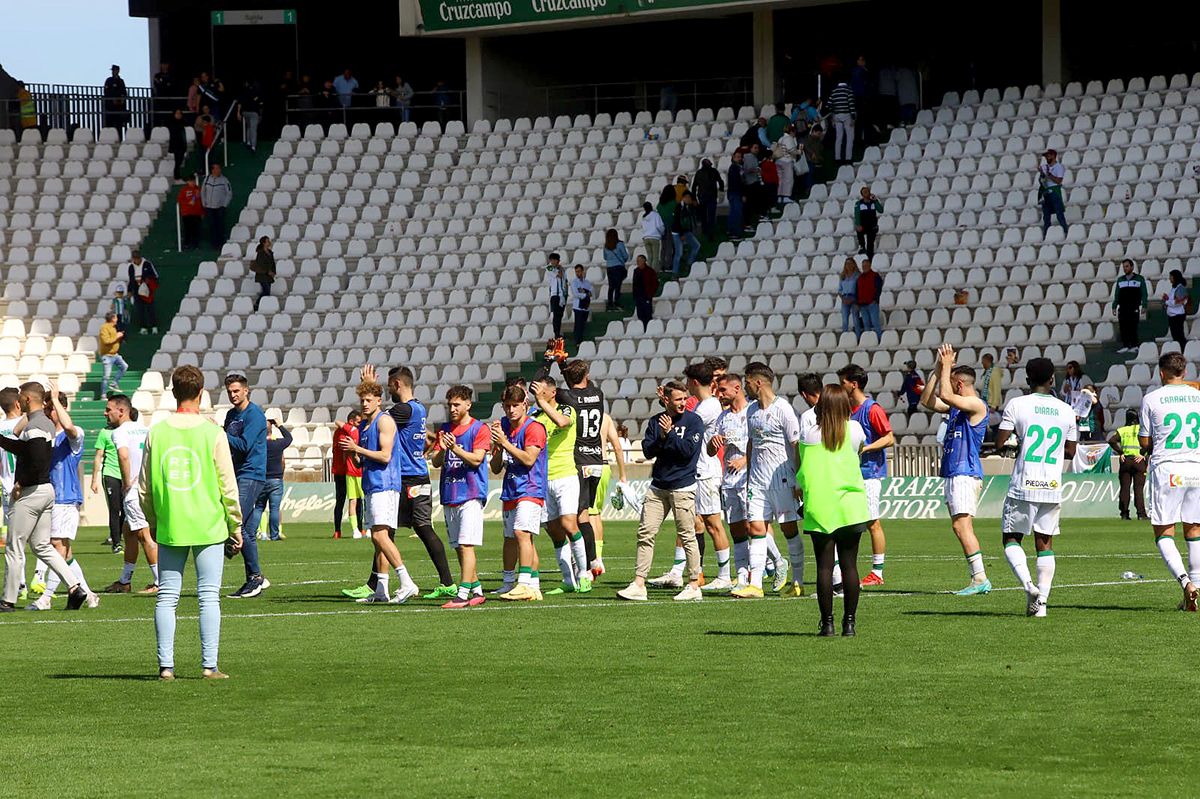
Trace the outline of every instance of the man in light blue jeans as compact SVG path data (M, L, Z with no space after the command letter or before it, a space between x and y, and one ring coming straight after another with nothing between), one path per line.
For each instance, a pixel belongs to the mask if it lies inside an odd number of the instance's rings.
M118 314L111 311L105 315L105 321L99 332L99 350L103 367L103 377L100 390L101 397L105 390L119 391L118 383L128 369L128 364L118 353L125 334L117 329ZM116 370L114 375L114 365Z

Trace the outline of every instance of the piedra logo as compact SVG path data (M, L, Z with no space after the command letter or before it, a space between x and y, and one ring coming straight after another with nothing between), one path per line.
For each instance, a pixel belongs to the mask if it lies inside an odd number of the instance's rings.
M1045 480L1031 479L1025 479L1025 488L1033 490L1057 490L1060 486L1059 481L1054 479Z

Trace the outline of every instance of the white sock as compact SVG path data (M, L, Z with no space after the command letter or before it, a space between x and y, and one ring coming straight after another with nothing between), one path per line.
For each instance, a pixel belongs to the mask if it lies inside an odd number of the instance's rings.
M465 582L460 582L457 587L457 598L460 600L465 600L469 599L471 591L471 587Z
M571 548L569 540L565 540L560 546L556 547L555 552L556 557L562 576L564 584L575 586L575 575L571 558Z
M410 576L404 563L402 563L394 569L400 582L400 587L403 589L408 590L416 586L415 585Z
M872 559L872 573L881 578L883 577L883 573L885 561L885 554L873 554Z
M540 590L540 572L534 571L530 578L530 586L535 590Z
M529 572L521 572L517 578L517 583L523 585L527 585L532 587L532 574ZM506 572L506 574L511 574L511 572Z
M843 583L843 578L839 560L835 554L835 560L832 572L832 584L835 586L839 585Z
M1056 559L1052 550L1048 550L1043 552L1039 552L1036 559L1037 581L1039 593L1043 602L1048 601L1056 567Z
M502 570L502 577L503 585L512 585L516 579L514 570Z
M387 572L382 573L376 573L375 577L377 581L375 596L378 598L386 598L389 593L389 576Z
M767 557L778 567L783 559L782 554L772 533L768 533L766 537L767 545Z
M1157 539L1156 543L1165 564L1172 576L1184 587L1190 579L1183 565L1181 556L1173 536L1162 536Z
M749 568L749 538L739 540L735 540L733 546L733 557L740 584L747 581L743 576L743 571L748 576Z
M1200 585L1200 538L1194 539L1186 539L1186 543L1188 554L1189 578L1195 584Z
M43 583L47 582L48 565L43 561L39 559L36 562L34 576L34 582Z
M716 550L716 554L718 565L718 579L723 579L728 580L730 577L730 548L720 550Z
M84 574L81 566L77 560L73 559L70 564L73 573L77 582L86 592L91 593L90 585L88 583Z
M475 581L471 589L471 596L483 596L483 589L481 584L479 581Z
M677 578L682 579L686 564L686 555L683 547L677 545L675 549L673 565L669 573Z
M49 595L53 595L56 591L61 582L61 579L56 571L51 571L45 580L38 580L45 583L45 594Z
M581 533L577 533L575 538L571 539L571 549L574 559L577 578L578 583L584 579L590 579L591 575L586 554L585 542Z
M159 585L159 572L158 565L154 564L149 566L152 576L152 580L154 585Z
M1021 545L1014 541L1007 543L1004 547L1004 554L1018 582L1029 593L1036 588L1033 582L1028 566L1026 554Z
M767 537L751 537L749 548L750 572L750 584L761 589L766 562L767 544Z
M792 581L803 585L804 581L805 557L805 547L804 536L799 533L793 537L786 539L792 571Z
M983 562L983 557L981 551L978 551L966 557L970 576L975 583L982 583L986 578Z
M123 566L122 574L120 580L121 584L130 584L135 569L136 563L130 563L126 562Z

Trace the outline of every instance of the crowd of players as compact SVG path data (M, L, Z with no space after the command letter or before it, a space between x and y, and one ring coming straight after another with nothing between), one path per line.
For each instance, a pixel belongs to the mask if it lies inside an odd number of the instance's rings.
M619 480L611 502L641 504L634 580L616 596L634 602L648 599L647 588L672 588L679 602L723 594L742 600L764 597L764 577L781 596L804 596L805 533L813 543L821 635L834 635L833 596L843 595L842 635L854 635L860 587L883 586L886 544L878 505L893 437L886 412L867 395L868 375L854 364L838 371L839 383L823 385L817 375L802 375L797 383L809 409L800 415L775 390L775 376L765 363L750 363L741 375L730 373L723 359L711 356L687 366L683 379L660 386L661 411L647 421L642 449L654 461L649 490L640 498L629 488L620 437L584 359L563 362L558 379L545 368L531 382L513 378L502 393L503 418L489 422L472 416L473 390L460 384L445 391L448 422L430 431L408 367L391 368L384 387L370 365L361 370L359 422L334 438L338 454L361 470L361 525L374 546L367 583L343 593L363 603L403 603L420 594L394 541L397 528L411 528L433 561L440 584L424 597L444 600L444 609L475 607L487 601L478 570L490 473L502 476L503 531L502 584L490 594L504 601L538 601L548 594L588 593L604 570L602 518L613 467ZM13 610L25 588L25 546L36 555L47 583L29 609L48 610L59 585L66 586L69 610L99 604L72 552L82 500L83 433L70 420L67 396L34 382L0 391L0 448L12 454L0 459L8 530L2 611ZM1055 364L1037 357L1025 365L1029 393L1007 402L999 427L998 446L1016 437L1019 445L1001 521L1005 558L1026 594L1027 614L1044 617L1053 581L1064 463L1073 456L1078 436L1074 410L1053 395ZM1137 441L1149 460L1149 516L1162 558L1184 593L1180 608L1195 611L1200 580L1200 389L1183 379L1187 362L1179 352L1159 359L1161 387L1145 395ZM944 344L920 401L928 410L947 415L941 471L953 531L962 546L970 581L957 595L983 595L992 589L973 524L982 488L981 447L988 424L988 406L976 393L974 369L956 364L954 350ZM106 404L107 440L97 444L97 465L106 480L118 481L124 515L125 569L106 592L128 593L140 549L150 567L151 581L141 594L158 592L155 536L139 504L137 485L147 433L125 396L113 395ZM260 494L267 427L242 375L225 380L233 408L225 421L245 520ZM676 532L674 564L664 575L650 579L656 533L669 514ZM459 580L453 580L443 542L433 529L430 466L439 469L439 494L449 543L458 558ZM241 548L248 579L232 597L250 599L269 587L248 534ZM544 526L552 543L561 580L543 593L536 538ZM860 580L856 566L862 533L871 535L872 570ZM1173 533L1182 522L1192 571L1185 570ZM706 583L700 564L710 539L717 575ZM1031 573L1022 540L1033 535L1037 569ZM776 547L772 525L784 534L788 557Z

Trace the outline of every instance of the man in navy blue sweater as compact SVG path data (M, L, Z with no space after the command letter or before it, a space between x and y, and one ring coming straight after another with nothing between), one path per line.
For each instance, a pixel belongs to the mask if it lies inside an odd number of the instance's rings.
M225 418L224 425L235 470L243 519L259 518L253 513L256 502L266 483L267 449L267 422L262 408L250 401L247 377L241 374L231 373L224 380L229 400L232 405ZM253 598L271 585L262 574L259 563L256 529L244 530L242 551L247 581L230 598Z
M635 577L631 584L617 593L617 598L645 602L647 595L645 584L652 565L655 538L668 512L673 514L677 533L684 549L689 583L673 599L681 601L698 601L703 599L699 584L700 569L699 552L695 534L695 502L697 465L705 439L705 424L696 413L686 410L687 390L680 382L672 381L663 385L663 400L666 411L648 420L643 445L644 456L654 458L650 488L644 499L637 539L637 557Z

